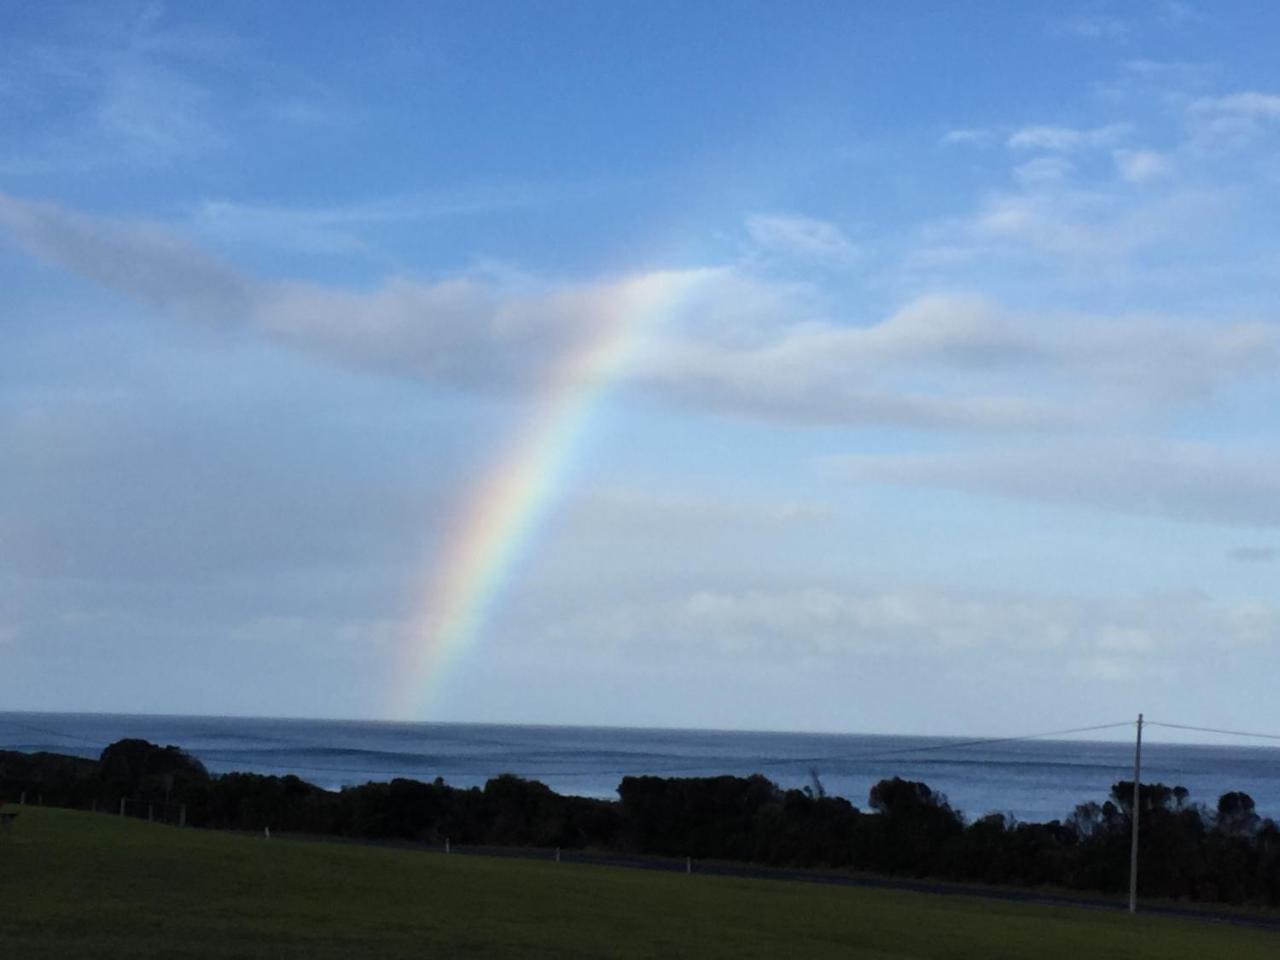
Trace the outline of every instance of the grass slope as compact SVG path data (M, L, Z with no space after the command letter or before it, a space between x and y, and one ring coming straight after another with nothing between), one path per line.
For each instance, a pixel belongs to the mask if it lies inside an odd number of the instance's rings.
M1238 960L1280 956L1280 934L1201 923L972 899L778 882L676 875L590 866L437 855L348 844L263 839L160 826L108 816L26 807L8 835L0 835L0 957L307 957L673 957L1010 958L1146 958L1170 960L1225 956Z

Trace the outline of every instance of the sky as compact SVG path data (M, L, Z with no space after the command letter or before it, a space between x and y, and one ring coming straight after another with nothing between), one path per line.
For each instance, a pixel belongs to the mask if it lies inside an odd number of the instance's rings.
M976 735L1017 734L1133 718L1280 732L1280 237L1280 9L1271 3L469 3L0 3L0 709L408 719Z

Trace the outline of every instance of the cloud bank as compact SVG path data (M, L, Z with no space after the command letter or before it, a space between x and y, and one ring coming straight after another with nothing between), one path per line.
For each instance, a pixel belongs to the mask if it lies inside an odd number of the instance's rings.
M1014 312L986 298L951 292L918 296L881 319L792 285L756 276L744 265L730 264L705 272L694 299L649 333L629 375L653 391L720 413L796 423L906 426L925 429L1018 431L1112 426L1149 409L1205 402L1222 388L1274 373L1280 360L1277 325L1258 322L1200 324L1168 318ZM240 324L313 355L373 372L477 389L508 390L540 381L565 356L618 320L615 305L636 276L513 288L489 277L467 274L430 281L393 275L369 290L254 277L163 225L91 216L59 205L0 196L0 228L25 252L166 314L209 323ZM778 243L821 255L843 251L843 239L812 227L770 220L754 227ZM1026 234L1039 213L1009 203L986 214L983 229L994 236Z
M785 590L704 590L644 603L615 605L551 626L541 640L546 643L632 648L663 656L763 657L785 663L800 658L834 661L866 658L935 663L941 658L977 656L1052 662L1065 671L1117 679L1178 656L1196 663L1205 657L1233 655L1280 644L1280 608L1264 602L1217 602L1196 591L1100 598L965 591L904 587L882 590L815 586Z

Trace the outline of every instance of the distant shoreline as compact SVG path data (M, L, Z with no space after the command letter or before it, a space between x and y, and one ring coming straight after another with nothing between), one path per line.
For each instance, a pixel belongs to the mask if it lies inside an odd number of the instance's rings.
M1103 893L1119 893L1127 863L1134 784L1116 781L1106 803L1081 802L1067 819L1024 823L997 813L968 820L927 783L894 776L872 785L865 810L825 790L817 777L804 789L785 789L761 774L669 777L623 776L614 801L564 795L538 781L504 773L477 787L399 778L329 791L298 777L236 772L211 774L200 761L179 748L128 738L110 744L96 760L52 752L0 751L0 798L190 826L360 839L481 847L608 851L616 855L696 859L779 867L865 872L877 875L1025 887L1060 886ZM1253 799L1241 791L1222 794L1214 811L1189 803L1186 788L1151 781L1142 783L1143 854L1148 864L1184 864L1147 875L1146 895L1280 906L1280 826L1258 814Z
M932 784L972 817L994 810L1038 823L1065 816L1083 799L1104 800L1110 784L1130 774L1132 745L1107 739L1040 740L975 746L975 741L954 738L869 735L581 727L288 719L252 719L191 716L10 712L0 714L0 748L43 749L95 757L106 744L126 736L182 745L213 770L299 775L328 790L400 776L429 781L438 776L459 787L479 786L502 770L544 782L563 795L612 800L623 775L666 776L761 773L788 789L808 786L815 770L828 793L863 802L872 783L896 773ZM1280 814L1280 770L1272 747L1147 744L1147 757L1160 779L1186 784L1195 799L1212 803L1225 788L1247 789L1268 814Z

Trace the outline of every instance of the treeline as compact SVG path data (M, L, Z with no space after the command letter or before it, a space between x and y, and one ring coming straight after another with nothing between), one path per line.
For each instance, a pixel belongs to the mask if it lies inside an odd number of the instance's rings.
M327 791L298 778L239 773L211 777L200 763L177 748L126 739L109 746L97 761L47 754L0 753L0 799L14 800L23 793L48 805L115 810L123 797L133 811L183 808L187 824L213 828L277 831L442 844L531 846L614 851L1001 884L1062 887L1110 893L1127 890L1132 782L1115 783L1107 802L1080 804L1067 820L1025 824L996 813L970 822L925 784L896 778L883 780L871 788L866 812L815 787L785 791L762 776L694 778L625 777L616 802L560 795L540 783L505 774L469 790L405 779ZM1143 896L1280 906L1280 827L1258 815L1248 794L1224 793L1214 810L1189 802L1185 788L1143 783L1140 794L1140 889Z

